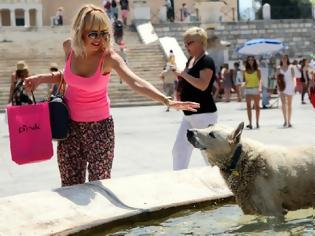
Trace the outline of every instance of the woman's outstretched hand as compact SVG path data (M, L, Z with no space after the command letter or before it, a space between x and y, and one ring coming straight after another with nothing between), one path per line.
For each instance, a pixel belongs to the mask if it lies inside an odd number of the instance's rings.
M168 100L168 104L166 104L168 107L180 110L187 110L189 111L196 112L197 110L200 106L200 104L199 103L191 102L185 102L170 100Z
M28 92L34 91L38 86L40 84L39 77L38 75L34 75L34 76L27 77L24 81L23 85L24 85L25 90Z

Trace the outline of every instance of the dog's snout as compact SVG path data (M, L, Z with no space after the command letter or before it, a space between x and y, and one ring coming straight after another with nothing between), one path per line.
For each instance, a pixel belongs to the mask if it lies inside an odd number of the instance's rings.
M193 137L194 136L194 132L191 130L187 130L187 138L189 139Z

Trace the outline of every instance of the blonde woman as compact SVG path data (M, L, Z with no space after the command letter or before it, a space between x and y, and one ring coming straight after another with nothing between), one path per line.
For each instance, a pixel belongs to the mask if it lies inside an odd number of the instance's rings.
M28 90L34 90L40 83L59 83L63 75L67 85L65 93L65 98L69 109L71 120L69 134L66 140L59 141L57 153L59 169L61 177L62 186L66 186L84 183L86 178L85 173L88 168L89 181L110 178L114 153L114 125L110 110L110 101L108 95L108 88L111 71L114 69L122 80L131 87L135 91L162 103L172 108L181 109L185 109L193 112L200 106L196 103L188 102L177 102L171 100L149 83L135 75L128 67L122 58L111 48L111 38L112 34L111 23L108 17L101 8L91 5L85 5L80 9L75 18L72 28L72 35L71 40L66 40L63 45L66 61L64 72L53 72L50 74L43 74L32 76L26 79L24 87Z
M277 71L277 74L283 74L285 83L285 87L284 91L279 91L282 105L282 112L284 120L283 127L292 127L291 121L292 113L292 102L293 96L295 93L295 88L296 84L295 77L294 68L291 66L290 61L288 55L283 55L280 62L280 66Z
M180 88L179 97L181 101L193 101L200 104L200 108L196 112L184 111L184 116L181 122L173 149L173 169L176 170L184 169L188 167L193 147L187 140L187 130L191 128L204 128L217 122L217 108L212 95L212 91L215 78L215 64L211 57L206 53L207 41L207 33L202 28L194 27L186 31L183 36L186 49L190 56L187 62L186 67L183 71L179 70L175 70L174 72L179 78L178 87Z

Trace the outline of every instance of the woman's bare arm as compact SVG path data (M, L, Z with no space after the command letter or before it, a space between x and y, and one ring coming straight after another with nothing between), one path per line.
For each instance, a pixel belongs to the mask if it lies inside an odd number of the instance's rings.
M111 51L109 55L106 56L105 60L109 64L105 67L109 69L114 69L122 80L130 87L135 91L154 100L158 101L168 106L178 109L196 111L196 108L199 108L199 104L192 102L186 102L172 101L150 83L142 79L130 70L122 58L115 52Z

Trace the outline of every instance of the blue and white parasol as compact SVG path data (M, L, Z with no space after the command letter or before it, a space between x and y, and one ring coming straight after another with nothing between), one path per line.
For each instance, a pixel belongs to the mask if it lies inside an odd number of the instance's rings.
M236 53L243 55L251 55L255 56L264 55L271 55L276 53L282 50L287 48L282 42L282 41L274 39L253 39L246 42L241 46L236 49Z

